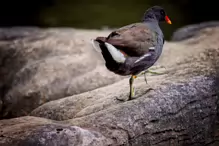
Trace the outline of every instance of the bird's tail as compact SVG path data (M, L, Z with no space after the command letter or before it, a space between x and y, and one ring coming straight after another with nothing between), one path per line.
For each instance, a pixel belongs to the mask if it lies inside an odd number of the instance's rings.
M106 38L104 37L98 37L94 40L92 40L92 44L96 51L97 50L99 53L101 49L102 50L101 52L106 60L105 56L107 56L108 60L109 58L108 54L109 55L111 56L110 59L111 58L118 63L124 63L126 59L126 58L122 52L118 49L116 48L112 45L106 42Z
M101 51L100 44L104 44L106 39L105 37L97 37L96 39L92 39L91 42L91 43L93 47L97 52L101 53Z

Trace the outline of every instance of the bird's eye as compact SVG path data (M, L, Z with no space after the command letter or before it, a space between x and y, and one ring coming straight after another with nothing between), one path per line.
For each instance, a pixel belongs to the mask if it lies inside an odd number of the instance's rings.
M163 15L164 15L164 11L162 9L160 13Z

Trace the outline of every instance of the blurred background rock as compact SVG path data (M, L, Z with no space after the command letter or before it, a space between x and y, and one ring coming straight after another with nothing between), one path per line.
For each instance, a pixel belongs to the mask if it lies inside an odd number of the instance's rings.
M0 27L5 26L29 26L54 27L66 27L85 28L90 29L113 28L139 21L147 8L153 5L159 5L163 6L166 10L174 25L166 25L162 24L166 38L169 39L174 30L182 26L189 24L197 23L210 20L215 20L219 19L219 15L214 15L217 14L217 1L211 0L206 1L194 0L30 0L21 0L17 1L13 0L9 0L5 1L0 1Z

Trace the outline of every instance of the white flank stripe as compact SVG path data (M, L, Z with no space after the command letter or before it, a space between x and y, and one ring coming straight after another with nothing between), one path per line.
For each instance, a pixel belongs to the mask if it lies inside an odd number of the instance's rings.
M155 47L150 47L149 50L155 50Z
M108 43L105 43L106 46L111 55L116 62L120 63L124 63L126 59L124 55L117 49L112 45Z
M146 54L144 55L135 61L135 63L136 63L147 57L151 56L151 54Z

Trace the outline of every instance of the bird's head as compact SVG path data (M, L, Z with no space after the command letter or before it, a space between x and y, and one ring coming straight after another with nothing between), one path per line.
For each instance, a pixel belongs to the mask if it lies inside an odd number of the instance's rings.
M159 6L154 6L150 8L145 12L144 17L143 19L145 20L150 19L154 19L158 21L159 22L161 22L165 21L169 24L172 24L171 20L170 20L165 11L164 8L163 8Z

